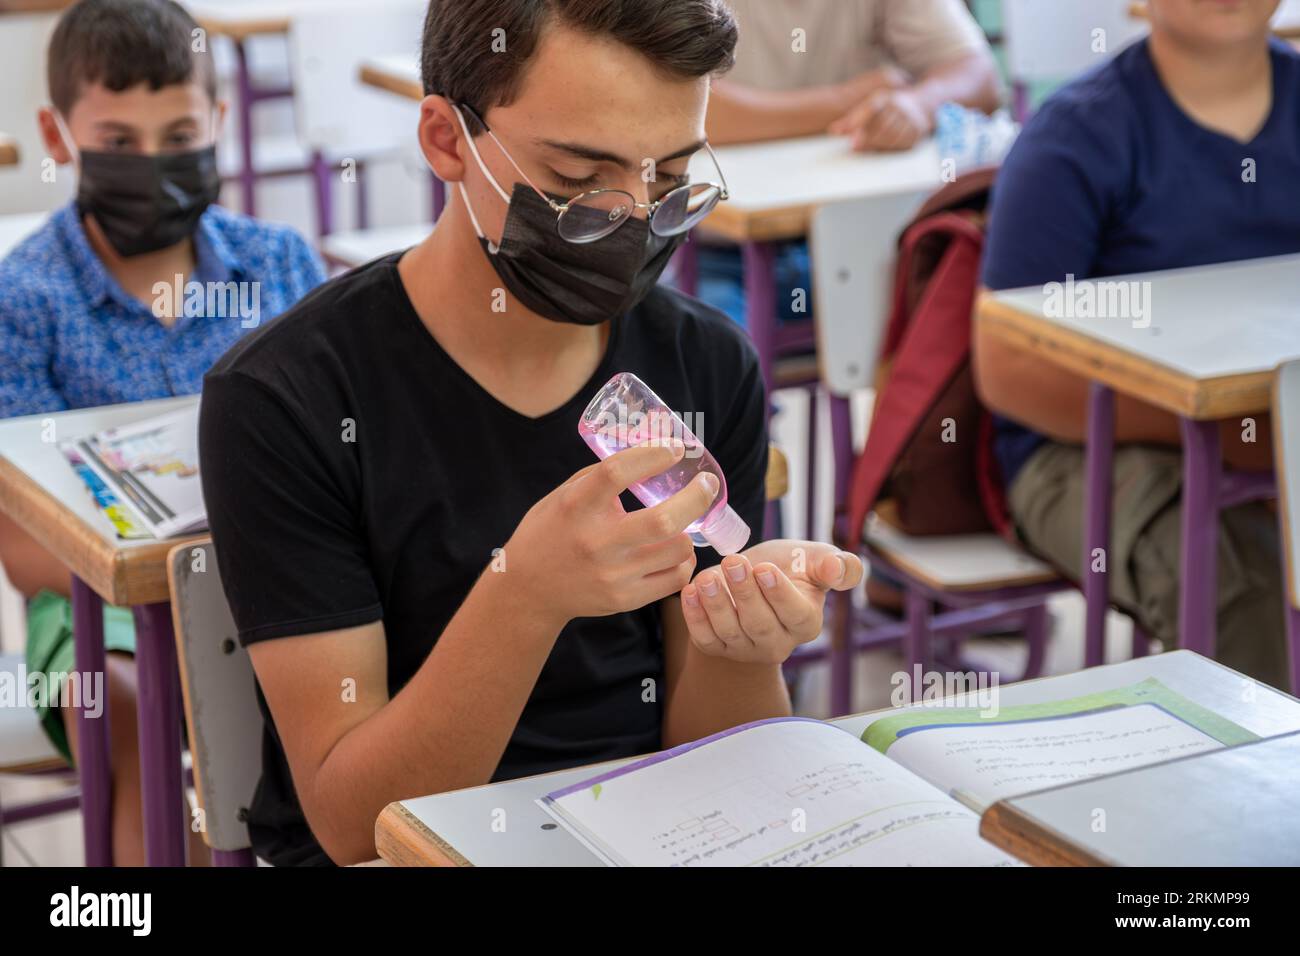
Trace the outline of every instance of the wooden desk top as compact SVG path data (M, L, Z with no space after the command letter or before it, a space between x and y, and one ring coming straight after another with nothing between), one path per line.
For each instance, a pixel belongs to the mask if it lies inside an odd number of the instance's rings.
M1300 4L1294 0L1284 0L1275 17L1273 22L1274 32L1280 37L1290 40L1300 40ZM1132 18L1144 20L1148 18L1148 7L1145 0L1136 0L1129 5L1129 13Z
M705 231L736 242L795 239L808 234L813 213L821 205L870 197L932 192L942 185L940 156L932 141L898 154L862 154L852 152L841 137L821 136L715 148L731 196L717 206L704 223ZM367 84L416 101L424 97L418 65L411 56L396 55L371 59L363 64L359 76ZM690 175L698 181L716 181L717 173L706 152L691 158Z
M182 4L191 14L201 27L211 35L225 36L236 41L243 41L253 36L283 34L288 32L295 11L309 6L312 0L182 0Z
M0 166L10 166L18 164L20 157L19 149L17 143L10 137L0 132Z
M376 842L381 858L394 865L459 866L600 866L601 861L535 803L539 797L637 758L631 758L392 803L382 812L376 823ZM1151 677L1262 737L1300 731L1300 701L1250 679L1190 651L1179 650L1067 674L1006 685L1000 689L1000 703L1008 706L1052 701L1130 685ZM871 721L893 709L848 716L832 723L858 736ZM493 828L494 813L503 814L508 828L502 833Z
M65 564L107 602L123 607L165 601L170 597L165 567L167 554L176 545L205 535L155 540L121 541L98 509L80 478L70 467L58 447L58 442L155 415L197 400L194 396L17 418L0 423L0 508ZM46 423L53 421L55 441L45 442Z
M1074 373L1188 418L1206 420L1261 412L1269 408L1274 373L1279 364L1300 355L1300 255L1271 258L1075 283L1075 298L1083 285L1137 282L1148 311L1137 324L1129 317L1087 318L1047 314L1050 297L1041 287L982 294L975 313L985 332L1014 347L1030 350Z

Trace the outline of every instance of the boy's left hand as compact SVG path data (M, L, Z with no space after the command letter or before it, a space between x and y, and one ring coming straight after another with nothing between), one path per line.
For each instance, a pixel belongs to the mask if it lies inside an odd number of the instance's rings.
M828 590L851 590L861 582L864 568L859 557L828 544L793 540L774 540L761 543L740 554L724 558L720 567L703 570L680 592L683 614L694 645L704 653L747 663L782 663L798 645L814 640L822 630L825 596Z

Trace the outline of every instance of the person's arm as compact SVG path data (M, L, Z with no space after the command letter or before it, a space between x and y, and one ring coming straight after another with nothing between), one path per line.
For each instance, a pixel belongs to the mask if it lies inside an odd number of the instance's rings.
M815 135L826 132L831 123L878 90L888 90L906 83L907 76L895 68L886 67L860 74L844 83L789 90L768 90L720 79L711 86L706 124L708 139L716 145Z
M877 90L829 125L829 133L850 137L854 149L860 151L909 149L934 131L936 114L942 103L953 102L991 113L1000 106L1001 90L994 61L988 53L972 53L933 68L916 82L899 88Z

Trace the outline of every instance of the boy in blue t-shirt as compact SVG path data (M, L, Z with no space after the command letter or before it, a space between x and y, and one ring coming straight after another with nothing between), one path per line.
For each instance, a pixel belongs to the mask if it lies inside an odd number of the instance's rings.
M1002 168L994 192L983 280L993 290L1190 266L1300 252L1300 54L1271 37L1269 24L1278 0L1150 0L1151 35L1052 96L1027 126ZM1087 381L981 335L977 326L974 358L978 385L986 403L999 413L996 446L1016 527L1028 545L1078 576L1081 562ZM1108 566L1112 598L1169 648L1177 640L1181 475L1180 432L1175 416L1123 395L1117 396L1114 518ZM1218 658L1249 675L1282 687L1287 661L1276 520L1269 508L1258 502L1223 511L1218 556ZM1271 468L1270 429L1260 421L1257 443L1243 442L1243 422L1238 418L1221 423L1224 465L1249 470Z
M51 106L38 119L50 157L77 170L77 196L0 262L0 418L198 393L206 370L242 335L291 306L326 277L318 257L295 231L229 213L213 205L220 189L213 144L225 106L218 103L211 55L193 49L198 24L172 0L83 0L64 13L49 43L48 76ZM113 767L113 850L117 864L143 862L134 694L134 628L130 609L105 608L106 678ZM0 555L11 582L28 597L27 669L57 678L74 670L69 570L6 517L0 516ZM37 709L54 746L71 762L75 753L74 722L46 700Z

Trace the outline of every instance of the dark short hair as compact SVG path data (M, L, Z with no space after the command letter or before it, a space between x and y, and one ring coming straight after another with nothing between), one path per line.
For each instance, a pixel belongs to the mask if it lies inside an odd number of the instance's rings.
M483 116L492 106L507 105L515 98L526 65L535 52L543 31L554 22L595 36L611 38L643 54L669 76L692 78L726 72L734 63L737 28L732 14L721 0L431 0L424 24L421 60L424 93L441 95L456 103L466 103ZM473 133L481 132L473 116L465 117ZM492 49L497 38L505 39L505 52Z
M201 53L193 50L197 22L173 0L81 0L63 14L51 38L48 54L47 76L50 99L57 110L66 116L87 85L100 84L117 93L146 82L153 91L169 85L200 83L212 99L216 100L216 75L205 41Z

